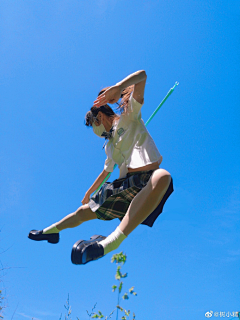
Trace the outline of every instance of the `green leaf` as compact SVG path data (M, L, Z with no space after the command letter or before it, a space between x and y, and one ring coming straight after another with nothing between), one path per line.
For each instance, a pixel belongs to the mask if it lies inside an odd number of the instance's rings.
M128 294L126 292L122 298L125 300L129 299Z
M121 293L123 282L121 280L119 287L119 293Z
M112 256L111 260L112 264L113 262L120 263L124 264L126 262L126 258L127 258L126 254L123 254L123 252L118 253L120 254L116 254Z
M127 277L127 273L123 274L122 274L120 270L121 270L121 267L119 266L118 265L115 277L118 281L119 280L122 278L126 278Z
M104 317L100 310L98 311L99 313L99 315L95 313L92 317L91 315L91 318L103 318Z
M135 292L132 293L134 294L132 295L137 296L137 293Z
M112 289L113 293L117 287L118 286L114 285L112 287L113 291Z
M123 320L126 320L126 317L124 316L123 315L121 319Z
M122 312L123 310L123 308L121 306L117 305L117 308L121 310Z
M130 288L129 291L132 295L134 287L134 286Z
M128 310L124 310L126 316L129 316L130 314L130 310L126 311Z
M135 319L135 316L136 318L134 311L133 313L133 319Z
M121 273L120 268L122 267L118 266L117 269L115 277L115 279L120 280L121 278Z

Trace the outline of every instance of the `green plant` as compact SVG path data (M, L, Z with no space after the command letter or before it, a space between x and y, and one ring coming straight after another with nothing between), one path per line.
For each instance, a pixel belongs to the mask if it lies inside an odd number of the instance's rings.
M112 256L111 263L115 262L117 264L121 264L117 266L117 270L115 275L115 279L118 280L118 286L113 284L112 289L113 293L114 292L118 289L117 305L115 309L107 316L106 315L105 320L110 319L112 316L115 310L117 310L116 319L118 319L118 310L119 310L124 313L121 318L121 320L125 320L129 319L130 320L130 315L131 311L130 310L126 310L119 305L120 295L122 291L123 285L123 281L121 280L127 277L127 273L123 274L122 275L121 268L124 264L125 264L127 256L121 252L119 254L115 254ZM98 312L99 313L93 312L94 308L95 309L97 302L92 309L92 313L91 311L90 315L87 310L86 310L90 320L90 318L94 319L100 319L105 317L99 309ZM65 305L64 306L67 311L67 316L65 313L65 319L63 320L71 320L70 316L72 311L69 302L69 295L68 293L68 298ZM134 291L134 287L131 287L127 293L126 291L122 297L123 300L128 300L129 298L129 293L135 295L134 296L138 294ZM134 320L136 316L134 312L133 313L132 320ZM60 320L62 320L62 313L59 319ZM81 320L78 318L77 316L77 320Z
M117 264L121 264L117 266L117 270L115 275L115 279L118 280L118 287L117 285L113 285L112 287L112 291L115 292L117 288L118 290L117 304L116 309L114 309L110 314L110 315L105 318L105 320L110 319L114 311L117 310L116 320L117 318L118 320L118 310L119 310L125 314L120 319L125 320L130 319L130 310L126 310L119 305L120 294L122 291L123 286L123 282L122 279L127 277L127 273L123 274L122 275L121 268L125 263L127 258L126 254L123 254L123 252L118 253L120 254L115 254L112 256L111 263L115 262ZM100 310L99 309L98 313L92 312L94 313L89 314L87 310L87 312L90 318L104 318L104 316ZM134 295L135 296L138 294L135 292L134 291L134 287L129 288L129 293ZM127 300L129 299L129 295L126 291L122 297L123 300ZM135 315L133 312L133 320L135 319ZM96 303L94 307L92 310L96 307Z
M71 311L72 313L71 307L69 303L69 293L68 295L68 299L67 297L66 305L64 305L65 309L67 310L67 314L65 314L65 316L64 320L71 320L70 315L71 317ZM61 313L59 320L62 320L62 315Z

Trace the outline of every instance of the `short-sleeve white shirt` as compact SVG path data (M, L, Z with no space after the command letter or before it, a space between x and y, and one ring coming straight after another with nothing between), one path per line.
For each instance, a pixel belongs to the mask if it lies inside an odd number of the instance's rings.
M104 167L104 170L111 173L116 162L120 170L120 178L124 177L127 172L127 168L134 168L142 167L155 162L161 163L162 157L156 146L143 121L141 118L141 109L142 105L133 98L133 93L131 93L128 104L126 113L120 115L120 119L116 120L113 124L114 131L112 136L105 147L105 151L107 156Z

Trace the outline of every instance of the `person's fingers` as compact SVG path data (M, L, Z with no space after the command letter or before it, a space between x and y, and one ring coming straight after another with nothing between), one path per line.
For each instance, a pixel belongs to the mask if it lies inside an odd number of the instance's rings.
M108 103L114 104L113 103L117 101L118 101L117 96L118 91L116 91L116 87L114 90L114 87L108 88L105 92L98 96L94 102L93 106L98 107L99 107Z
M105 104L109 101L106 99L102 100L99 100L99 101L95 103L98 104L100 106Z
M102 101L102 99L97 99L93 102L95 103L99 103L97 102Z
M105 97L105 94L100 94L102 95L98 96L94 102L95 102Z
M93 106L98 107L99 107L106 104L108 102L105 98L105 100L101 100L94 102Z
M105 98L103 98L95 101L93 102L97 104L102 104L108 100Z

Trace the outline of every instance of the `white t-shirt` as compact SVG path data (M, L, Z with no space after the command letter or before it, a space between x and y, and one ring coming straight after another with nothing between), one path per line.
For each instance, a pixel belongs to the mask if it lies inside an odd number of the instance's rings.
M141 109L142 105L133 98L133 93L131 93L129 100L126 114L121 114L120 119L116 120L113 124L114 129L113 134L109 141L105 147L105 151L107 156L104 167L104 170L111 173L116 162L120 170L120 174L119 179L125 176L127 172L127 168L134 168L142 167L155 162L162 163L162 157L157 148L151 136L147 130L141 117Z

